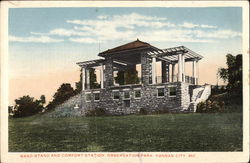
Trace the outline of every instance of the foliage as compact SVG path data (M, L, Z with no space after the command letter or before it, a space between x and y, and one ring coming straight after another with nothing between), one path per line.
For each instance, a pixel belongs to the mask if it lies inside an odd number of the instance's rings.
M125 71L121 70L122 71L118 71L117 76L115 78L115 82L119 84L120 85L124 85L125 83L124 75Z
M42 95L40 100L37 100L32 97L28 96L19 97L21 98L15 100L15 105L13 111L12 109L13 115L13 117L23 117L30 116L36 114L40 112L44 109L43 105L45 102L45 97L46 96Z
M42 105L43 103L43 106L46 102L46 100L45 95L41 95L40 100Z
M218 85L216 86L215 87L211 89L211 95L215 95L220 94L227 92L226 87L227 86L221 86L219 87Z
M213 100L215 101L208 100L205 102L201 102L197 104L197 107L196 112L199 113L211 113L220 112L224 112L225 108L225 103L223 101L219 101Z
M76 94L80 93L82 90L82 70L81 68L80 79L79 81L75 83L76 89L75 90Z
M58 91L54 94L53 99L47 106L48 109L51 109L67 100L71 97L75 95L76 94L74 90L69 83L64 83L56 90Z
M90 87L91 89L100 88L100 84L98 84L96 78L95 69L91 68L89 69L90 81ZM76 94L80 93L82 90L82 79L83 81L82 74L82 70L81 68L80 79L79 81L75 83L76 88L75 90Z
M8 112L10 116L12 116L14 111L14 107L12 106L8 106Z
M8 123L9 127L9 152L93 152L97 151L108 152L120 152L124 151L129 152L149 152L172 151L180 152L187 151L210 151L214 152L231 151L242 151L242 140L243 136L242 127L242 113L191 114L171 114L139 115L91 117L76 117L52 118L46 117L46 113L24 118L10 118Z
M228 54L226 55L227 61L227 68L221 68L218 70L218 74L220 78L224 80L226 82L228 82L227 87L227 89L229 92L239 94L239 93L242 94L242 56L243 55L239 54L236 56L231 55L233 54Z
M126 70L124 74L125 84L138 84L139 83L138 72L134 69L130 69Z
M96 78L95 69L91 68L89 69L90 81L90 89L100 88L100 84L98 84Z
M238 95L239 94L234 94L226 92L225 93L219 94L215 94L210 96L209 100L214 101L218 101L220 105L223 105L224 103L224 112L242 112L243 106L242 107L243 101L242 96Z
M124 71L125 70L119 71L118 70L117 77L115 77L116 84L117 83L121 84L119 85L130 84L138 84L139 82L138 73L135 69L131 68L133 69L128 69Z
M89 110L88 110L85 115L88 116L102 116L107 115L106 110L102 108L97 108Z
M147 115L148 114L148 110L145 108L140 108L139 114L143 115Z
M197 107L196 110L197 113L200 113L205 112L206 107L206 103L202 101L203 102L199 102L196 107Z

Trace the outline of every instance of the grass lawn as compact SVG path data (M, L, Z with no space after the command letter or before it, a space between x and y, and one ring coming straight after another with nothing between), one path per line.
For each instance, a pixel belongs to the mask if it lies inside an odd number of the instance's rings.
M203 114L193 113L191 114L172 114L150 115L108 116L110 117L85 117L63 118L52 118L42 115L36 115L31 117L23 118L9 119L9 152L55 152L66 151L70 152L103 151L125 151L129 152L136 151L220 151L242 151L242 113L225 113Z

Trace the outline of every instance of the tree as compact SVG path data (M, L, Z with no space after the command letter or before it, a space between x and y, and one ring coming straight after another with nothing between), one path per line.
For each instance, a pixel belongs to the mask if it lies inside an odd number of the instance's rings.
M42 103L41 100L37 100L32 97L31 98L28 94L27 96L20 97L20 98L15 100L15 104L16 103L13 110L13 117L24 117L33 115L38 113L42 111L44 108Z
M75 83L76 89L75 90L76 94L80 93L82 90L82 70L81 68L80 79L79 81Z
M89 69L90 81L90 89L100 88L100 84L97 83L96 74L95 73L95 69L91 68Z
M117 76L115 78L115 82L119 84L120 85L124 85L125 84L125 80L124 77L125 71L121 70L122 71L118 71Z
M71 97L75 95L76 94L74 89L73 89L69 83L64 83L56 90L58 91L54 94L53 99L47 106L48 109L51 109L67 100Z
M9 115L13 115L13 106L8 106L8 111Z
M239 54L236 56L231 55L233 54L228 54L226 55L227 61L227 68L219 68L218 73L219 77L225 81L223 82L228 82L227 86L227 90L231 92L240 93L242 92L242 56L243 55Z
M138 72L134 69L130 69L126 70L124 74L125 84L138 84L139 83Z
M117 76L118 77L115 77L116 84L117 83L121 84L119 85L130 84L135 84L139 83L138 72L134 69L126 69L128 70L124 70L118 71Z
M90 87L91 89L100 88L100 84L98 84L96 78L95 69L91 68L89 69L90 81ZM75 86L76 84L76 88L75 90L76 94L80 93L82 90L82 79L83 81L82 76L82 69L80 75L80 80L77 82L76 82Z
M42 105L43 105L47 102L46 101L45 95L41 95L40 100Z

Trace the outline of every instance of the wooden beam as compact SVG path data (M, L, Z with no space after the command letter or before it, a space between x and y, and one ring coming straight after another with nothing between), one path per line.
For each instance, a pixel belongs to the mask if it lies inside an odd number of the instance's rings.
M157 57L157 59L164 61L168 63L172 63L172 61L168 59L160 57Z

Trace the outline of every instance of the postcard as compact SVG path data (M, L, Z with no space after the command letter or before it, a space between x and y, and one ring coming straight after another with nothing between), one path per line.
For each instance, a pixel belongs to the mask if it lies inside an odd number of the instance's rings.
M179 1L87 1L83 2L49 1L34 2L4 1L1 5L1 161L5 163L18 162L146 162L249 162L249 13L249 3L244 1L236 2L227 1L221 2Z

